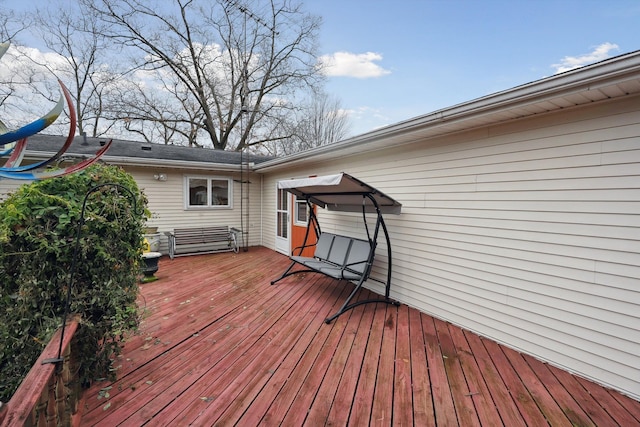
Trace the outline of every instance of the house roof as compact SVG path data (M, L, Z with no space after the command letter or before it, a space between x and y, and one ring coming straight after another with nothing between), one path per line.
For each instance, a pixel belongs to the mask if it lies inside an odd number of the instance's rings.
M102 158L106 162L119 165L176 167L189 169L214 168L218 170L227 170L234 171L239 169L241 160L241 153L233 151L216 150L212 149L160 144L153 144L135 141L118 140L114 139L112 145ZM62 136L36 134L28 139L27 148L27 155L32 158L49 158L63 145L66 138ZM76 137L65 155L78 158L93 156L109 138L88 138ZM258 156L244 153L242 161L256 164L272 159L272 157Z
M599 101L627 96L640 93L640 51L635 51L587 66L556 75L420 116L341 141L284 157L275 159L256 165L255 170L263 172L294 166L311 158L315 160L329 160L359 153L403 145L455 133L484 127L522 118L553 112Z
M253 170L264 172L298 165L311 159L318 160L329 160L363 152L399 146L514 120L571 108L604 100L640 94L640 50L603 61L439 110L331 144L308 150L280 158L246 155L245 161L253 163ZM241 153L237 152L119 140L114 140L112 146L102 159L112 164L196 169L239 170ZM27 155L36 158L44 158L52 156L64 142L64 136L36 135L28 139ZM87 145L83 145L83 137L76 137L67 155L89 156L95 153L107 138L87 138Z

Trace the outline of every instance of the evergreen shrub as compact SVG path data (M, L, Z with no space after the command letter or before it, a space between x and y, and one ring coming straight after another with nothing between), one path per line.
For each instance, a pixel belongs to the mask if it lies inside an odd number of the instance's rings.
M94 165L82 172L23 185L0 204L0 401L8 401L62 321L74 263L77 230L80 220L83 203L87 194L84 221L80 234L71 293L70 315L79 315L80 327L74 338L79 354L79 376L85 387L96 378L115 378L117 356L128 333L136 330L139 324L139 311L136 303L143 241L143 230L147 215L146 198L130 175L116 166Z

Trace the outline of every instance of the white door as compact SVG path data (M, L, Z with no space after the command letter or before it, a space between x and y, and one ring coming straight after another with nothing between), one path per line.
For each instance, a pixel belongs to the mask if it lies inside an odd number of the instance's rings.
M290 211L289 193L286 191L281 189L277 189L276 216L276 236L275 247L277 251L290 256L290 244L289 240L290 232L289 209Z

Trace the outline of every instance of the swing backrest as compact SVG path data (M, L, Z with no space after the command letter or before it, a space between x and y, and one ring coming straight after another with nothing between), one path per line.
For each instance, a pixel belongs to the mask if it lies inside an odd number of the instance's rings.
M335 235L330 233L321 233L318 239L314 253L314 257L321 260L327 260L329 256Z
M346 262L346 268L359 274L368 276L367 268L369 264L369 259L371 250L371 246L369 242L365 240L356 239L352 239L352 242Z
M344 236L336 235L334 237L332 246L327 260L332 263L339 266L343 266L346 260L350 248L351 240L353 240Z

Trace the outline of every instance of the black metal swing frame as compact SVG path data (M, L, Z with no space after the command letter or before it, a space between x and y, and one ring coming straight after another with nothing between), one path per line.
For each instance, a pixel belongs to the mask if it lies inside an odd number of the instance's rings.
M291 254L292 262L280 277L270 282L273 284L291 275L306 272L316 272L340 280L344 279L334 274L329 274L319 269L310 268L296 260L294 256L297 249L300 256L304 249L316 245L308 243L312 228L317 240L322 232L313 204L329 210L354 212L358 206L361 211L369 245L369 252L363 274L357 279L347 279L355 283L355 287L346 299L341 307L336 313L325 319L325 323L330 323L340 315L353 308L363 304L380 302L389 304L400 305L397 301L390 298L390 291L392 271L392 251L389 233L382 213L383 209L390 213L400 213L401 205L397 202L374 188L349 175L343 173L330 177L333 184L323 185L323 177L319 177L299 180L301 185L297 186L296 181L284 181L282 185L288 191L300 198L304 199L307 205L309 214L306 232L302 246L293 249ZM380 229L382 229L385 238L387 250L387 270L386 281L378 280L370 276L375 256ZM354 297L368 279L376 281L385 285L385 293L383 298L375 298L351 302ZM376 213L376 223L371 235L367 218L368 212ZM307 268L293 269L297 263ZM359 199L358 203L354 202Z

